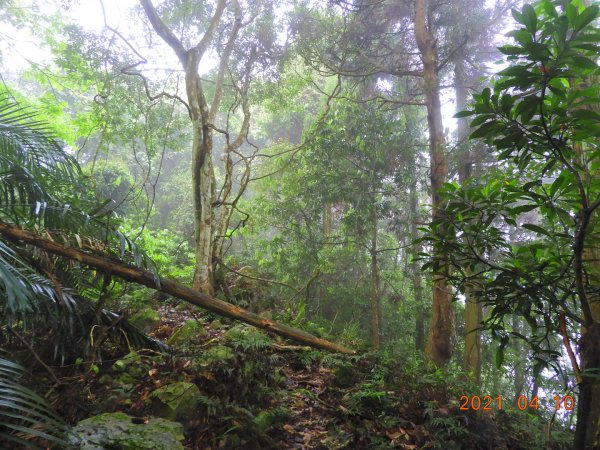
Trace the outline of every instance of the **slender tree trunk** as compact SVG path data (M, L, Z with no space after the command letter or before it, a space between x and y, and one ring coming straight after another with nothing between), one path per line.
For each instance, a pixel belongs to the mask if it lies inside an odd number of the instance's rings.
M428 6L426 0L415 0L415 37L420 52L423 65L425 100L427 111L429 134L431 192L432 200L432 220L436 220L442 215L444 210L440 195L440 191L447 176L447 164L444 151L445 143L444 139L437 67L437 52L435 36L430 28L431 21L427 20L428 12ZM436 365L444 365L449 361L452 355L452 345L454 314L451 295L444 276L437 274L433 278L432 318L427 349L428 356Z
M464 365L465 369L471 373L473 381L479 386L481 383L481 370L482 366L481 355L481 346L480 329L482 318L482 310L480 305L472 293L471 288L467 287L465 291L465 338Z
M514 366L514 397L516 402L521 394L522 396L525 385L525 378L524 364L526 359L523 354L524 349L522 343L519 339L515 338L513 341L513 348L515 353L516 359ZM512 328L514 333L522 333L522 330L520 318L516 313L512 317Z
M214 211L212 207L214 187L214 174L212 162L212 136L202 136L203 143L198 146L194 143L192 159L192 174L195 227L195 254L196 264L193 282L194 289L212 295L213 291L213 218Z
M330 236L332 232L333 221L332 214L332 203L325 203L323 210L323 235L326 237Z
M578 397L577 422L575 433L575 448L586 450L597 450L600 446L600 383L597 378L600 374L600 323L596 323L587 327L581 341L580 347L580 351L582 363L582 381L579 385L580 392ZM587 377L585 373L586 370L591 372Z
M582 329L579 350L581 360L582 380L579 386L580 391L578 399L577 420L575 435L575 447L585 450L600 449L600 297L594 288L600 283L600 246L592 235L597 234L600 226L597 211L591 215L586 237L588 242L584 242L583 255L583 263L586 280L587 300L592 319ZM587 184L597 183L600 178L600 171L588 166L585 153L586 149L579 143L575 143L574 148L578 158L580 166L584 168L582 175ZM584 89L591 86L596 86L600 81L600 76L590 76L587 80L579 85L576 89ZM598 104L583 106L599 114L600 108ZM593 200L598 193L590 189L589 197Z
M472 378L478 386L481 382L481 333L479 329L482 319L482 307L476 295L477 280L473 280L473 285L467 285L464 293L465 299L465 315L464 338L465 346L463 358L463 363L465 370L472 374ZM463 183L472 175L472 154L468 140L469 130L468 119L459 117L457 135L460 149L458 165L459 183ZM465 70L465 59L462 51L458 51L455 58L454 65L455 90L457 111L465 110L468 101L467 78Z
M380 310L379 287L378 258L377 250L378 230L378 221L376 203L376 195L374 191L371 198L371 229L372 227L370 253L371 259L370 282L370 295L371 317L371 343L374 348L378 349L381 345L381 325Z
M412 261L413 291L416 311L415 324L415 348L421 351L425 351L425 309L423 303L421 270L416 257L422 250L421 244L415 244L413 248ZM410 200L411 222L411 238L414 242L418 237L418 223L419 219L418 210L418 188L415 176L411 189Z
M213 248L213 262L222 260L224 256L224 245L227 235L233 210L232 205L225 203L219 205L218 211L216 214L216 223ZM233 186L233 162L229 153L227 153L225 157L224 166L226 177L222 190L221 198L228 199L231 194Z

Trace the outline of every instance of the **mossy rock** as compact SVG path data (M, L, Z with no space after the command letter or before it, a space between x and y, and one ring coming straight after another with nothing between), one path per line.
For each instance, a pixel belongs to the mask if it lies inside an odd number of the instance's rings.
M226 346L218 345L212 347L207 350L200 356L193 359L191 367L192 370L201 370L214 364L226 364L235 359L236 355L232 348Z
M177 382L159 388L151 393L150 396L152 407L157 416L170 420L174 420L183 419L189 417L195 413L195 409L202 396L201 392L195 384L187 382Z
M117 412L115 413L106 413L91 417L79 422L73 429L72 444L77 448L83 450L102 450L107 449L132 450L183 450L184 448L181 442L184 438L183 427L180 423L174 422L160 418L151 418L147 420L141 421L123 413Z
M148 372L149 366L143 363L142 358L137 352L133 351L131 352L115 362L112 368L113 371L121 374L124 373L128 374L131 378L136 379L142 377ZM129 379L126 376L125 379Z
M168 341L168 345L183 346L195 343L207 337L208 333L204 327L203 324L194 319L190 319L185 321L183 325L172 334Z
M223 328L223 324L222 323L219 319L216 319L212 321L209 326L211 329L216 330Z
M128 320L129 323L142 331L146 333L153 331L157 328L160 322L160 317L157 312L150 308L144 308L133 314Z

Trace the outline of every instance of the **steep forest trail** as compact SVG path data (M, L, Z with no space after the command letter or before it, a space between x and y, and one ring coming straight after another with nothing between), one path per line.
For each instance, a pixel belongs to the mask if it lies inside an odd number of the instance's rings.
M201 450L216 449L388 449L454 448L475 449L530 449L532 427L519 425L513 414L501 412L483 415L470 411L459 411L457 397L460 388L447 381L440 371L408 370L405 362L385 360L379 353L354 356L329 354L271 339L255 328L200 314L183 303L158 306L160 321L149 335L173 344L174 353L168 357L143 349L124 355L115 349L114 359L98 363L99 370L81 374L59 389L55 406L71 423L105 412L123 412L137 418L141 424L156 413L152 401L153 391L173 383L185 382L195 384L200 390L193 414L176 419L186 427L184 448ZM182 324L195 324L194 336L181 336Z

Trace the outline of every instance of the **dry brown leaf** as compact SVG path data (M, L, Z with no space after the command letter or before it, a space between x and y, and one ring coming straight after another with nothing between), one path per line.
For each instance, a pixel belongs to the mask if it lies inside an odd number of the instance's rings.
M408 433L403 429L399 429L399 430L394 432L386 431L386 433L387 437L393 441L397 439L402 436L408 437Z

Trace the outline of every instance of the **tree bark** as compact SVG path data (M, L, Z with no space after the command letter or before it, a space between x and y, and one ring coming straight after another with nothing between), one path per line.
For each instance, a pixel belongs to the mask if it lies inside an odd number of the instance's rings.
M476 291L477 280L473 280L473 286L467 286L463 294L465 298L465 315L464 338L465 345L463 359L463 365L466 371L472 374L472 380L479 386L481 382L481 370L482 366L481 349L481 337L480 326L482 319L482 307L476 295ZM468 137L470 129L467 118L458 118L458 124L457 137L460 151L458 165L459 182L463 184L472 174L472 154ZM466 88L467 78L465 67L465 59L462 51L458 51L454 61L454 72L456 103L457 112L466 109L468 98L468 93ZM468 274L471 272L466 269Z
M479 329L481 325L482 317L481 305L477 301L470 288L467 288L464 293L465 297L465 346L463 362L465 370L472 374L472 380L479 386L481 383L481 370L482 366L481 355L481 334Z
M583 450L597 450L600 446L600 382L597 377L600 375L600 323L595 323L587 327L580 342L580 351L582 363L582 380L579 386L579 390L577 414L577 423L575 433L575 438L574 447ZM590 371L588 375L585 374L585 370Z
M194 142L192 158L192 177L195 226L195 260L196 264L193 281L193 288L211 295L213 294L213 227L214 213L212 209L214 185L214 172L212 162L212 136L205 138L203 133L201 136L194 136L194 141L198 140L205 141L199 145ZM205 130L210 134L211 130Z
M128 281L143 285L186 301L220 315L241 321L281 336L319 349L348 354L356 353L345 347L314 336L308 333L265 318L241 308L190 288L171 279L161 278L149 271L138 268L109 257L89 254L75 248L62 245L28 231L9 225L0 222L0 234L13 241L19 241L32 245L49 253L74 260L100 271L122 279Z
M581 298L582 310L585 305L589 311L589 317L584 313L586 324L582 329L579 350L582 371L579 386L578 406L574 446L586 450L600 449L600 296L597 292L596 288L600 282L600 246L594 237L600 227L597 210L590 213L588 229L583 238L582 248L575 250L581 252L582 280L585 273L586 291L585 298ZM575 142L573 146L579 165L583 169L582 177L588 185L592 185L600 180L600 171L589 165L585 152L592 149L582 147L581 142ZM576 88L581 90L598 84L600 77L591 74L585 81L580 83ZM600 114L600 104L584 105L582 109L588 109ZM588 203L598 194L590 189ZM582 205L582 216L586 205Z
M420 52L423 66L424 90L429 132L430 164L430 174L432 205L432 221L442 216L444 210L440 195L440 191L447 176L447 164L444 149L445 145L441 112L437 66L437 56L436 39L430 27L431 21L427 20L428 10L426 0L415 0L415 38ZM449 361L452 355L452 345L454 314L451 296L444 276L438 274L433 277L432 318L427 349L427 356L437 365L444 365Z
M526 376L525 371L525 362L529 359L525 357L528 352L523 347L521 340L516 337L513 342L513 348L515 353L514 374L514 397L515 403L518 399L521 396L525 387ZM520 318L516 313L512 317L512 326L513 332L521 334L523 332ZM524 350L527 353L523 354Z
M324 237L328 237L332 234L333 224L332 209L333 205L330 203L325 203L323 209L323 233Z
M579 294L581 307L586 324L582 327L579 351L581 362L581 381L579 385L579 390L577 410L577 419L575 431L574 448L585 450L596 450L600 448L600 298L595 289L591 290L584 295ZM598 277L600 273L600 246L596 243L586 245L584 234L581 248L576 248L576 266L578 256L582 257L580 268L582 272L581 283L585 272L587 284L586 288L597 286L599 281ZM585 151L580 142L574 142L573 146L582 178L586 180L589 187L591 179L600 177L600 170L589 167L585 155ZM591 75L576 88L581 89L597 85L600 80L597 75ZM587 236L597 231L599 225L597 213L593 212L589 223ZM582 108L600 112L600 106L596 104L586 104ZM564 11L571 2L563 1L561 6ZM590 1L584 0L583 4L587 7L591 5ZM586 207L582 201L581 216ZM570 79L571 85L575 84L576 80ZM586 370L590 371L591 377L586 375ZM595 192L591 191L586 195L591 196Z
M378 261L377 247L378 231L378 226L376 202L376 194L373 192L371 199L371 224L372 230L370 252L371 261L370 280L370 296L371 318L371 345L376 349L380 348L381 344L381 320L380 315L379 284Z
M421 351L425 351L425 309L423 303L421 270L416 256L422 251L422 246L418 243L413 245L412 263L413 291L416 311L415 322L415 348ZM414 242L418 237L418 223L420 220L418 213L418 185L415 177L411 186L410 201L411 223L411 238Z

